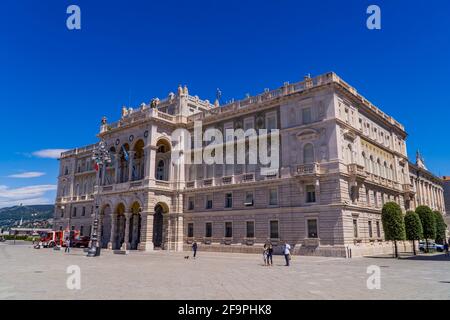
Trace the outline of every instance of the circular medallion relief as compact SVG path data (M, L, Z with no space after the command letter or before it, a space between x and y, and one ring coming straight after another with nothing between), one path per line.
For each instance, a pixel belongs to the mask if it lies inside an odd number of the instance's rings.
M134 139L134 135L130 135L129 140L131 143Z
M149 134L148 130L144 132L144 137L147 138Z
M117 139L115 142L116 145L119 145L120 143L120 139Z

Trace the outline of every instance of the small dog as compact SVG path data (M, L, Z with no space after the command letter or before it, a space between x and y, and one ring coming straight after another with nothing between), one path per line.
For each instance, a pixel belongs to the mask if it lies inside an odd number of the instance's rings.
M184 259L188 260L190 257L189 256L185 256Z

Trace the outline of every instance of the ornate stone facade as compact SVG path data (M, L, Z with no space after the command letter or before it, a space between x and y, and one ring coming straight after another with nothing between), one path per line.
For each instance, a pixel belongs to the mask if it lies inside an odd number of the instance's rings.
M259 252L268 238L276 245L289 242L297 254L340 256L354 256L392 251L392 245L384 241L380 215L382 205L388 201L397 201L404 210L414 202L416 193L412 190L410 168L406 153L406 133L402 125L373 105L333 72L293 84L285 83L281 88L220 106L189 95L187 87L179 87L177 94L171 93L163 100L155 99L135 110L124 107L120 121L111 124L103 119L98 137L106 142L113 157L112 165L96 173L101 185L95 188L96 174L91 159L93 145L61 154L55 228L90 229L96 200L99 206L102 246L110 249L151 250L158 248L172 250L189 250L190 243L197 240L201 250L236 252ZM280 168L268 175L262 175L260 165L187 165L171 162L173 147L182 142L172 135L178 127L193 131L194 121L202 121L204 128L280 129ZM436 208L444 208L437 192L434 201ZM184 156L191 156L187 149Z

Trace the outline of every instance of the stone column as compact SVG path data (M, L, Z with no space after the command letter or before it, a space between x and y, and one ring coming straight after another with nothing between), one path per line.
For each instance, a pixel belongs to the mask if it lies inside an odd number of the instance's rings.
M153 242L153 224L154 212L146 211L148 212L142 212L141 228L140 241L138 249L142 251L153 251L154 247Z
M117 216L116 214L112 214L111 217L111 232L110 241L108 244L108 249L112 250L114 247L116 239L115 240L116 236L115 234L116 232L116 224Z
M175 247L175 251L183 251L184 237L184 233L183 218L182 214L178 214L176 228L175 233L176 231L176 236L175 240L176 242Z
M115 157L115 161L114 165L115 169L115 174L114 181L116 184L119 183L120 179L119 170L120 154L121 153L117 152L114 157Z
M134 163L134 158L135 152L133 151L129 151L129 164L128 181L133 181L132 178L133 169Z
M130 223L131 213L125 213L125 227L124 238L124 242L122 245L121 250L128 250L130 247L129 237Z

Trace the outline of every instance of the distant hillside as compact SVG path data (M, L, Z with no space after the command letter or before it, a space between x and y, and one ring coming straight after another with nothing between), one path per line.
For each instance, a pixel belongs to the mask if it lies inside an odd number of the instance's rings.
M10 227L18 224L22 218L24 223L31 220L45 220L53 218L54 212L54 205L32 205L30 206L16 206L8 208L4 208L0 209L0 227Z

